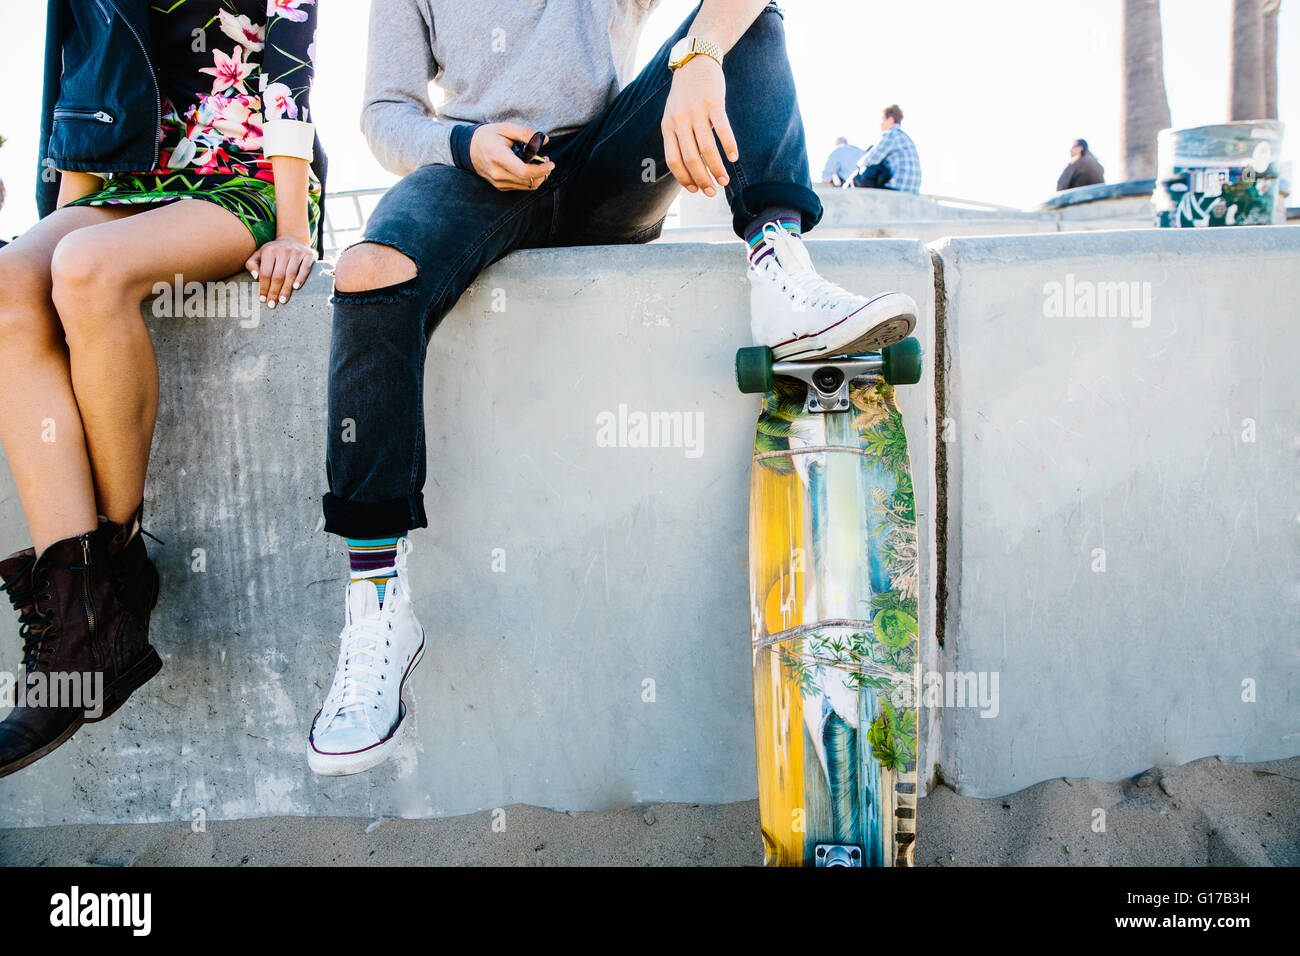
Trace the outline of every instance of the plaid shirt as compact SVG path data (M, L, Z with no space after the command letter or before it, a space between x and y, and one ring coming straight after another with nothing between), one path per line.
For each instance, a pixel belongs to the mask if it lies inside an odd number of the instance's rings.
M921 170L919 158L915 145L911 139L897 124L885 130L880 140L859 163L859 171L872 164L886 162L893 175L886 185L887 188L914 193L919 193L921 181Z

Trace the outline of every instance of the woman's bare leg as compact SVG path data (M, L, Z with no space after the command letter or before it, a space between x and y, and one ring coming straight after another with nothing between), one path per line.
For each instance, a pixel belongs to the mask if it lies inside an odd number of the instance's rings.
M75 230L124 218L131 212L93 207L73 207L53 212L0 251L0 354L4 355L4 370L0 375L0 436L37 554L51 543L92 530L98 521L89 459L80 416L73 394L68 352L51 296L51 259L58 243Z
M158 373L151 339L141 314L141 304L158 281L204 282L225 278L241 270L256 246L250 233L235 215L210 202L187 199L126 218L81 229L62 238L55 250L52 263L53 300L68 343L73 391L80 413L100 513L116 523L129 523L142 498L158 399Z

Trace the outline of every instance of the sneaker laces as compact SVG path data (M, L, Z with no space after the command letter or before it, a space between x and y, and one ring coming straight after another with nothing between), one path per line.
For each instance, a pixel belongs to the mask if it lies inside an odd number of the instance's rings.
M767 223L764 227L764 239L768 241L774 253L770 258L775 262L767 267L773 280L779 283L781 291L793 301L797 308L818 308L851 302L857 298L842 288L819 275L816 271L801 240L797 240L789 234L787 230L775 223ZM780 272L771 271L774 265Z
M386 680L383 674L384 653L388 644L391 625L383 617L372 617L349 623L341 632L339 668L322 711L323 724L328 724L337 719L342 719L346 725L357 725L362 723L367 711L379 709L375 698L382 695Z
M387 685L383 667L390 662L386 655L391 646L392 618L397 605L396 601L387 600L371 615L353 620L350 608L348 622L340 634L340 654L338 670L322 710L323 726L337 719L343 720L343 726L357 726L362 724L369 710L378 710L377 696L382 696ZM375 573L396 572L390 584L390 598L397 592L393 587L404 575L408 547L399 549L394 567L379 569Z

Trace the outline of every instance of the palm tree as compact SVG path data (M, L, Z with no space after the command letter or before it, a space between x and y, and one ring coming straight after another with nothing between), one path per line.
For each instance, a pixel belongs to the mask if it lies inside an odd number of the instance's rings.
M1264 16L1262 0L1233 0L1232 8L1229 119L1233 121L1262 119L1265 115L1266 105L1264 69Z
M1122 91L1124 113L1121 134L1122 179L1129 181L1154 178L1156 171L1156 133L1172 125L1163 75L1162 33L1159 0L1123 0L1123 45L1124 67Z
M1263 56L1262 61L1265 104L1264 118L1278 119L1277 94L1277 72L1278 14L1280 7L1280 0L1265 0L1263 7Z

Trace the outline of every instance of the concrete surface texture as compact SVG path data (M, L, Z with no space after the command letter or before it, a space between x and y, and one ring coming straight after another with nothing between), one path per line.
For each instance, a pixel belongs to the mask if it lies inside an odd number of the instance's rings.
M288 308L247 316L150 317L162 378L162 406L146 498L164 589L153 630L166 669L113 720L86 728L54 755L0 782L0 827L288 816L431 817L524 804L573 811L609 811L656 802L731 803L755 796L746 570L747 481L757 399L734 391L732 355L750 337L743 257L736 241L518 252L484 273L433 337L426 387L432 528L413 535L417 609L432 641L410 689L407 737L391 762L358 778L318 779L306 769L303 738L333 674L346 562L338 542L320 531L329 279L318 273ZM1256 762L1300 754L1294 470L1300 404L1292 367L1300 344L1291 306L1300 292L1300 230L1260 228L949 239L930 248L909 241L811 241L814 259L827 277L863 292L896 287L923 303L926 379L899 392L910 439L923 558L922 668L944 682L942 698L923 716L923 768L966 797L1001 795L1059 776L1116 780L1213 754ZM25 528L7 469L0 469L0 554L26 545ZM641 447L628 427L642 414L670 427L657 446ZM0 626L0 668L16 670L20 651L7 609ZM947 590L942 621L930 606L938 585ZM929 365L943 345L939 379Z
M883 220L852 225L819 225L811 236L820 239L906 239L930 244L948 237L969 236L1032 235L1053 233L1147 228L1151 226L1152 217L1136 213L1120 220L1111 216L1083 216L1065 217L1066 209L1043 214L1048 219L992 218L910 220ZM727 241L735 237L729 224L719 223L714 225L697 225L663 230L657 244L684 242L714 242ZM1127 201L1116 200L1117 206Z
M432 338L425 401L431 477L425 492L432 528L413 534L416 610L429 635L429 649L408 690L409 722L396 758L357 778L317 779L305 766L305 734L333 676L347 562L338 541L320 531L330 280L318 273L287 307L248 318L149 318L161 369L161 410L147 489L146 527L167 544L151 547L164 581L153 632L165 669L112 720L85 728L58 752L0 783L0 826L299 815L429 817L524 803L567 810L610 810L651 801L733 802L756 794L747 594L747 488L758 399L735 390L733 350L750 342L743 247L730 243L518 252L484 273ZM829 243L812 248L823 274L851 288L905 290L934 315L930 253L916 242ZM933 387L899 390L912 445L923 553L932 553ZM7 467L0 483L0 546L6 554L29 543ZM16 670L20 649L7 607L0 619L0 669ZM634 422L646 414L670 425L658 447L639 447ZM921 626L934 630L928 605Z
M1215 753L1253 762L1294 755L1300 747L1300 655L1297 651L1295 464L1300 403L1294 370L1300 335L1292 304L1300 295L1300 232L1288 226L948 240L937 248L943 266L946 404L940 418L947 441L947 587L945 667L952 672L999 677L1000 699L995 718L967 706L943 713L943 777L962 794L988 797L1061 775L1119 779L1155 764L1177 764Z
M949 236L1031 234L1085 230L1150 228L1155 215L1150 196L1112 198L1057 208L1026 210L877 189L847 189L818 185L816 191L823 204L823 217L812 235L825 238L905 238L928 242ZM731 213L723 197L683 193L678 201L677 228L666 229L660 241L715 241L731 237Z
M847 189L818 183L814 188L823 205L823 217L818 228L848 226L892 220L981 219L991 216L1032 220L1040 218L1039 213L965 200L940 200L927 196L885 189ZM678 199L680 225L684 227L731 221L731 215L725 198L721 193L710 198L704 194L683 192Z
M0 830L0 865L133 866L170 865L254 866L319 865L364 866L422 865L597 866L677 865L696 866L755 866L762 863L757 800L717 806L660 804L605 813L563 813L519 805L439 820L321 817L276 817L251 820L102 825L91 824ZM1110 783L1084 779L1053 779L999 799L964 798L943 785L919 802L916 866L1185 866L1300 865L1300 758L1247 766L1211 758L1175 768L1154 767L1133 779Z

